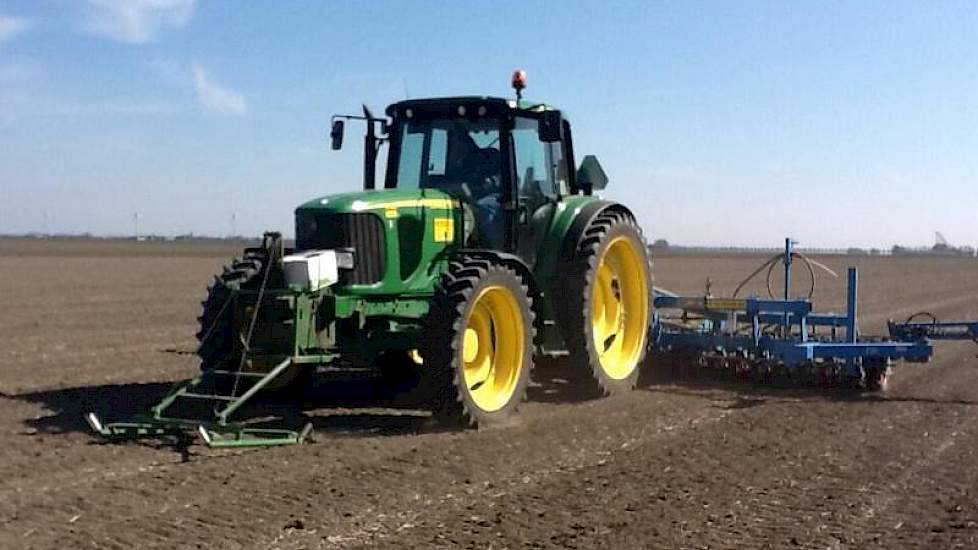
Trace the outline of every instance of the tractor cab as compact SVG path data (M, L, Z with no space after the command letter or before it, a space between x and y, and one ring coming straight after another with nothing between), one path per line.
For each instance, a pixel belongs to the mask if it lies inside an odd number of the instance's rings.
M421 194L433 190L445 193L462 202L471 211L475 226L469 246L515 253L532 266L542 241L542 237L563 198L578 194L590 195L593 190L603 188L606 182L595 158L588 156L579 174L575 169L570 123L553 107L525 100L477 96L463 96L429 99L407 100L392 104L386 110L387 118L376 118L365 107L363 116L334 116L332 134L334 150L342 145L344 119L366 120L364 190L374 190L377 185L374 166L380 146L388 145L386 172L382 180L383 190L416 190ZM513 83L519 95L525 83L525 77L516 74Z
M570 140L563 141L561 127L570 135L569 123L561 120L560 112L544 106L496 98L461 97L401 102L390 106L387 112L393 122L389 134L390 147L384 187L402 189L437 189L463 200L474 212L478 245L496 250L533 252L526 239L520 239L522 225L547 225L560 198L571 194L572 182L568 168L572 154Z

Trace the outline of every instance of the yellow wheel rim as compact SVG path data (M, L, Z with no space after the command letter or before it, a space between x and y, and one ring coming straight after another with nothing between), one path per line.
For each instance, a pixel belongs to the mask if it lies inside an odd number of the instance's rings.
M462 338L463 379L471 401L483 411L492 412L501 409L511 401L519 381L524 359L524 322L518 301L510 290L501 286L489 286L479 292L472 305Z
M625 379L634 372L646 344L648 328L649 304L648 280L645 263L633 239L623 236L613 239L600 258L591 290L591 318L593 342L601 368L608 377L618 380Z

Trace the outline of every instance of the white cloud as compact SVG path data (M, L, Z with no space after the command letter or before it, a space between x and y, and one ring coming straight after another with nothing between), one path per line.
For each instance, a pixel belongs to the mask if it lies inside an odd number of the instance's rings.
M193 70L193 78L198 101L201 105L212 112L223 115L245 115L247 108L246 101L242 94L226 88L211 79L200 65L194 63Z
M141 44L154 41L161 30L169 28L176 29L184 27L192 18L196 0L89 0L90 9L87 19L83 25L83 29L88 32L122 42L133 44Z
M30 21L24 18L0 15L0 42L8 41L25 32L30 29L31 25Z

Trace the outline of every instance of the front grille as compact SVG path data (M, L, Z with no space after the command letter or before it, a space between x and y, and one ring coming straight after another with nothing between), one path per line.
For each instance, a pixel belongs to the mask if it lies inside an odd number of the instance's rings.
M354 213L350 214L316 214L312 216L314 223L310 223L306 220L298 220L297 235L297 248L301 250L322 249L339 249L350 248L354 249L354 266L353 270L341 269L339 275L341 284L371 284L382 280L386 266L386 254L384 224L380 217L369 213Z

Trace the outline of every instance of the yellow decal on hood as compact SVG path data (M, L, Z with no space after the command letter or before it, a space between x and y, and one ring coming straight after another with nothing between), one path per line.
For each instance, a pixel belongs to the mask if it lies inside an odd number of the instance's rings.
M434 242L451 242L454 238L454 221L452 218L444 217L437 217L433 219L433 235Z

